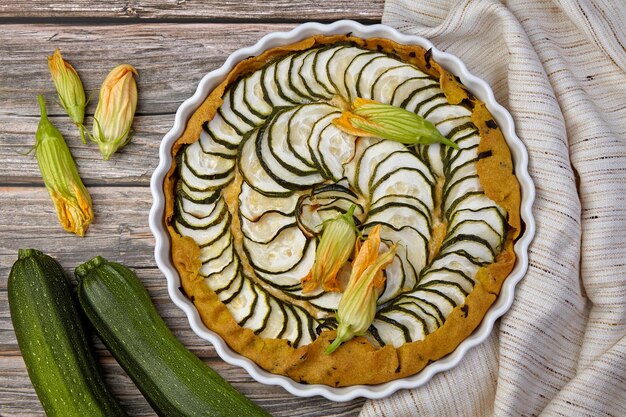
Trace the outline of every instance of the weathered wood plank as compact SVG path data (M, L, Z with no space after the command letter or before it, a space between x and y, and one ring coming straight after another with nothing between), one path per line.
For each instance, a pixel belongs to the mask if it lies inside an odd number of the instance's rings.
M138 89L139 93L138 114L155 114L174 113L181 103L193 94L201 78L207 73L220 67L231 53L237 49L252 45L269 32L291 30L293 24L139 24L133 25L78 26L70 25L0 25L0 66L2 75L0 79L0 114L11 116L35 116L39 114L36 98L36 94L47 94L50 114L65 115L63 110L56 102L56 92L48 71L46 57L59 47L65 57L79 72L87 94L92 98L87 111L91 115L96 107L99 88L109 70L121 63L133 64L139 71Z
M291 20L329 20L349 18L353 19L380 20L383 8L383 0L376 0L365 2L358 2L347 0L337 0L330 2L311 0L277 0L265 1L261 0L242 2L235 0L218 1L214 0L195 1L177 0L164 1L156 0L118 0L112 1L100 0L96 1L80 0L70 2L35 0L30 2L8 1L0 3L0 17L67 17L153 19L193 19L230 20L272 19Z

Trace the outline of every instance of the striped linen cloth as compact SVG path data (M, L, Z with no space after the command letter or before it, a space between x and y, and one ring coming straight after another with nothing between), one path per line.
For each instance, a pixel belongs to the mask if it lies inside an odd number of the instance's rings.
M360 417L397 416L626 416L626 1L513 0L502 3L494 0L386 0L383 22L405 33L428 37L438 48L461 57L471 72L487 81L493 87L497 100L512 112L517 131L530 153L530 171L538 191L534 211L538 231L530 249L529 271L517 288L514 304L485 343L471 350L456 368L438 375L419 389L401 391L386 399L366 402Z

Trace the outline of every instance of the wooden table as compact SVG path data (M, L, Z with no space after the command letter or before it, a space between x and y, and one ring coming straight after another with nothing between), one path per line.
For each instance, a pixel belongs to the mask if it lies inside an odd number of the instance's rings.
M149 291L161 314L179 339L238 389L276 416L352 416L358 414L364 400L336 403L320 398L298 398L277 387L265 386L253 380L243 369L226 364L217 356L212 346L193 333L184 314L168 298L165 279L156 267L153 256L154 240L148 226L148 214L151 203L149 180L157 164L160 141L173 124L175 111L182 102L193 94L201 77L222 64L232 51L254 43L268 32L288 30L305 21L328 22L345 18L371 23L379 23L383 7L383 0L365 2L297 0L254 1L243 4L236 0L211 0L199 1L169 0L55 1L33 0L28 2L2 1L0 8L0 416L40 416L44 414L26 372L11 324L6 290L7 276L20 248L35 247L57 258L72 279L75 266L97 255L121 262L135 270ZM99 87L109 70L119 63L130 63L139 70L139 103L134 123L135 135L131 143L109 161L103 161L96 145L82 144L73 125L60 106L48 71L46 57L58 47L77 69L92 100L87 109L89 127L96 103ZM45 94L51 120L65 136L93 199L96 217L84 239L64 232L58 223L34 157L24 155L33 145L39 117L36 94ZM150 416L154 413L131 381L95 336L94 343L109 385L131 416Z

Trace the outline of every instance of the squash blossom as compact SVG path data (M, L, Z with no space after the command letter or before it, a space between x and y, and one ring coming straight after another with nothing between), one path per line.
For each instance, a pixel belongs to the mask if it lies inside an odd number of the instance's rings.
M46 187L54 205L59 221L65 230L83 237L94 216L91 198L83 184L69 149L61 133L47 118L47 113L43 96L39 94L38 98L41 112L41 117L36 134L35 152L40 170Z
M363 137L378 137L410 145L440 143L458 149L457 145L439 132L435 125L417 114L396 106L389 105L357 97L352 104L352 111L344 111L341 116L332 121L340 129L347 133Z
M393 245L388 251L381 255L379 251L380 243L380 228L378 224L370 233L367 239L360 248L352 266L351 275L347 287L340 300L336 316L338 323L335 340L326 349L327 354L334 352L342 343L351 339L356 336L360 336L366 333L374 319L376 312L376 303L385 281L382 270L394 260L397 244Z
M316 256L314 266L305 277L301 279L303 290L304 293L314 291L321 283L324 291L341 291L340 285L337 279L337 275L340 269L348 260L354 249L356 241L356 229L353 216L356 206L353 204L347 212L334 219L326 221L323 226L321 238L316 250Z
M70 118L78 127L82 142L86 144L85 133L85 128L83 124L86 104L86 99L83 86L79 76L73 67L63 59L59 49L57 48L52 56L48 56L48 66L60 100L61 104Z
M132 65L124 64L116 67L108 74L101 87L99 97L99 102L94 115L93 139L98 145L104 159L108 160L112 154L129 142L131 137L131 127L137 104L137 86L134 76L138 73Z

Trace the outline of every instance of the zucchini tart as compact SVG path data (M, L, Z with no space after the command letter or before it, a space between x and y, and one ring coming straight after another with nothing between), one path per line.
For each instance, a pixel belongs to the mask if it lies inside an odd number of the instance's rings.
M166 201L165 222L172 241L172 260L181 278L182 290L196 307L205 325L224 339L230 347L272 373L288 376L298 382L336 386L381 383L415 374L430 363L453 351L480 323L515 263L513 244L520 231L520 193L509 150L499 128L486 107L420 46L398 44L386 39L362 39L348 35L315 36L288 46L275 48L240 62L192 115L184 132L172 147L173 163L164 182ZM376 292L375 309L366 331L344 343L330 355L326 351L337 335L337 310L356 255L351 255L338 271L334 288L305 288L303 279L314 267L325 225L349 213L360 242L376 230L381 254L393 250L393 258L382 269L382 284ZM336 123L356 98L402 108L432 123L451 146L441 143L408 145L379 137L357 135Z

